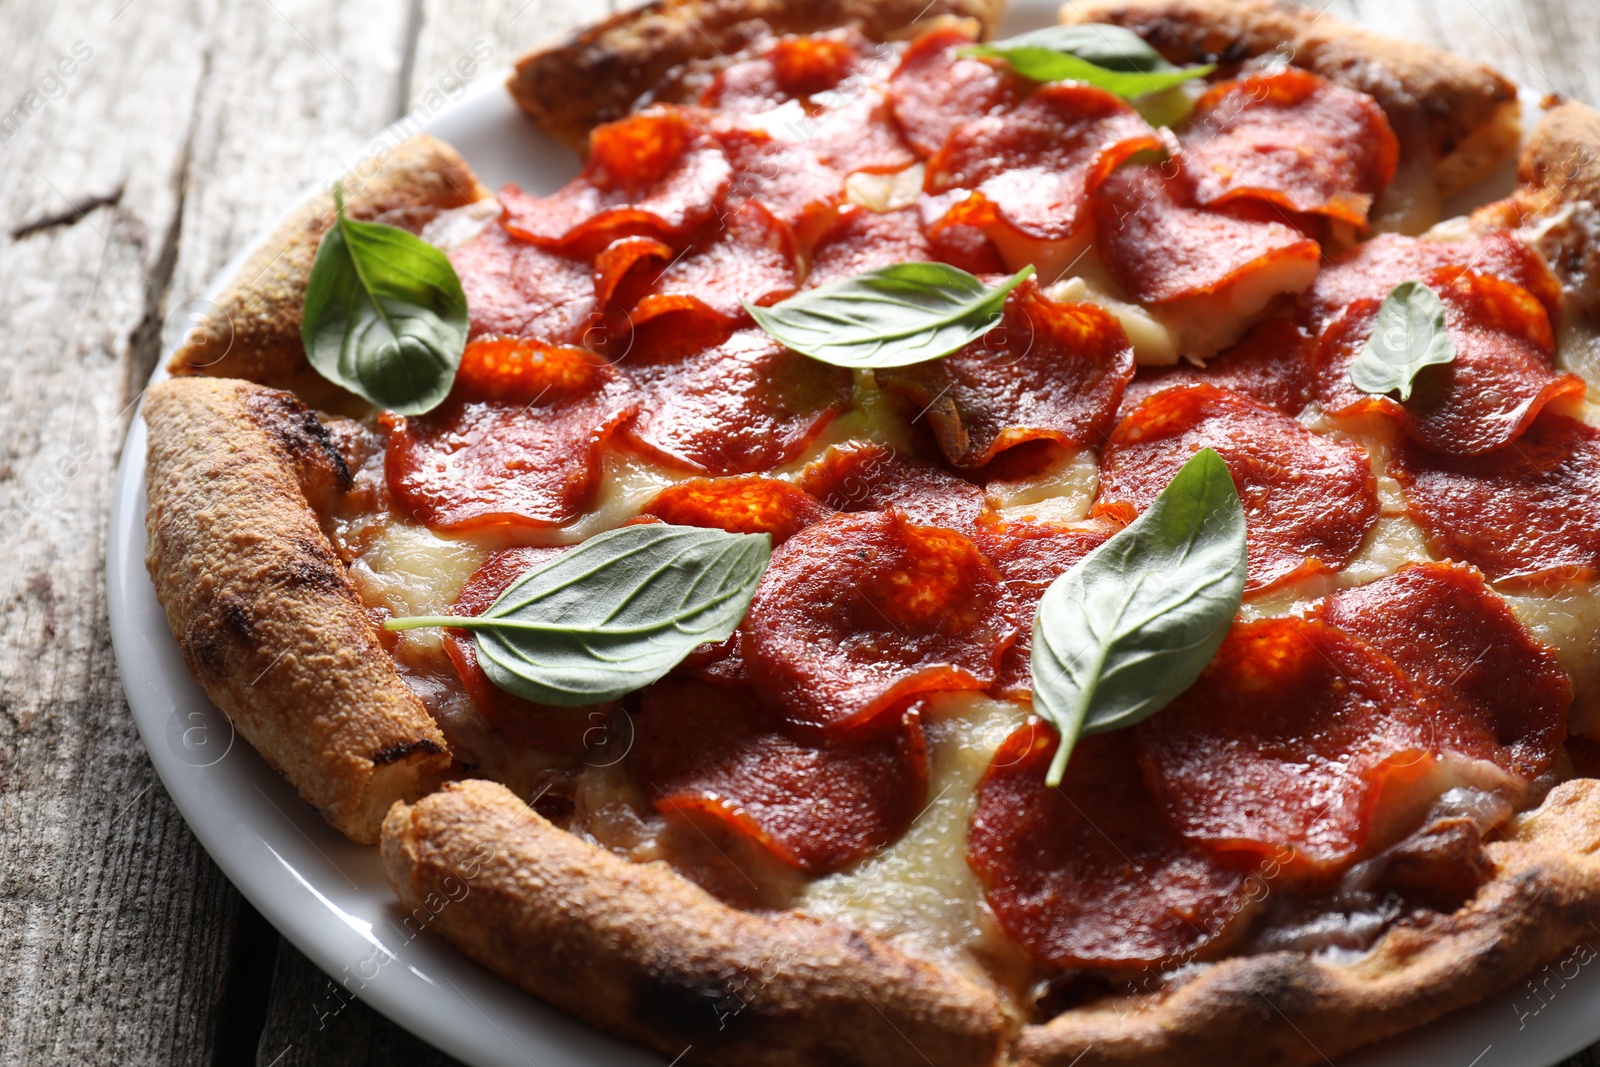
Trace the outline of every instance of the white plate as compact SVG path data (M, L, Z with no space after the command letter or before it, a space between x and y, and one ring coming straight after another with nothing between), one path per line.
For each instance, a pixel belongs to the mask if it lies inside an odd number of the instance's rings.
M108 601L117 660L133 715L162 782L204 847L254 907L338 984L422 1038L475 1067L662 1067L663 1059L591 1028L492 975L431 934L408 925L383 875L376 849L353 844L334 831L241 740L188 674L144 568L146 427L135 419L116 476L108 545ZM1544 1067L1600 1038L1600 969L1583 966L1597 954L1581 946L1562 966L1553 966L1532 984L1343 1062L1353 1067ZM577 171L570 152L537 134L515 109L496 79L425 123L424 130L455 145L491 188L513 180L532 191L550 191ZM1022 0L1013 4L1006 33L1052 22L1054 1ZM212 293L240 267L244 252L221 272ZM322 1008L333 1011L339 1002L330 994Z

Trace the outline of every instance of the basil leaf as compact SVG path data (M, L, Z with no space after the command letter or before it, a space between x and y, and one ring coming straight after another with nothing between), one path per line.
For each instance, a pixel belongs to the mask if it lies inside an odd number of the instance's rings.
M1032 669L1034 709L1057 728L1061 740L1046 779L1051 788L1058 785L1078 737L1130 726L1158 711L1192 685L1219 648L1241 603L1246 575L1246 532L1244 512L1229 471L1217 452L1204 448L1191 458L1144 513L1052 583L1038 605L1033 628Z
M1372 334L1352 364L1349 373L1352 384L1365 393L1380 395L1398 390L1402 403L1409 399L1416 376L1425 366L1449 364L1457 357L1454 343L1448 334L1443 303L1436 291L1420 281L1410 280L1401 283L1392 290L1380 306Z
M309 362L320 375L376 405L408 416L435 408L450 391L467 340L468 310L462 286L447 256L436 247L397 227L346 218L341 185L334 185L336 220L320 243L306 289L301 334Z
M714 529L652 524L622 527L597 536L522 575L480 616L419 617L388 620L386 630L448 625L472 631L480 664L496 687L521 698L549 705L576 707L616 699L660 679L697 646L729 638L743 618L772 553L768 534L732 534Z
M1068 80L1085 82L1129 100L1173 88L1185 82L1210 74L1215 68L1211 64L1179 68L1167 61L1138 35L1122 27L1100 24L1050 27L994 43L976 45L962 50L962 54L1004 59L1017 73L1034 81L1047 82Z
M767 308L744 304L761 328L789 348L829 364L851 368L898 367L944 357L982 336L998 323L1008 293L1035 272L1031 264L992 289L970 273L945 263L908 262L871 270L796 295Z

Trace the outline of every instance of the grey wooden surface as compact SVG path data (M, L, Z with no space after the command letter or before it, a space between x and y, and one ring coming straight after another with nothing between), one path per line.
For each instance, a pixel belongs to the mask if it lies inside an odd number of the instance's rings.
M606 0L0 0L0 668L0 1064L434 1065L453 1062L341 992L251 910L199 847L154 775L125 705L107 631L103 562L111 481L133 405L157 358L166 325L291 197L420 101L482 40L500 66L544 38L604 14ZM1549 0L1334 0L1330 11L1494 63L1521 83L1600 102L1600 5ZM1567 1065L1600 1065L1594 1049Z

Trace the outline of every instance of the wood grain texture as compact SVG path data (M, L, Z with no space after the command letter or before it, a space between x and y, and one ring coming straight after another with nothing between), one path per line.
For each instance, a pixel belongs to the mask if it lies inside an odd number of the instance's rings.
M0 4L0 224L0 330L6 342L6 373L0 377L0 745L0 1064L102 1063L311 1065L451 1064L361 1003L341 999L327 978L262 924L199 848L157 781L127 712L108 641L102 564L112 475L134 401L159 353L163 324L308 185L363 149L386 124L425 102L478 40L493 48L492 67L616 7L596 0L7 0ZM1330 13L1486 60L1522 84L1600 103L1600 7L1550 0L1334 0ZM13 228L121 188L121 196L74 221L11 239ZM67 76L47 72L79 42L90 52ZM1600 1052L1591 1049L1564 1067L1600 1067Z

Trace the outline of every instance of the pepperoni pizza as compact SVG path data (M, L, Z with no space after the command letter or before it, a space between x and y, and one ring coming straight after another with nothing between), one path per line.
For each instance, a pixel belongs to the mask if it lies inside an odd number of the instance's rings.
M1486 67L1265 0L1096 0L1066 7L1073 31L986 45L998 0L659 0L521 61L509 88L534 123L583 152L583 172L554 193L485 189L452 148L420 136L291 217L221 298L233 331L188 344L147 396L150 571L190 670L248 740L343 834L376 845L403 906L475 960L566 1010L671 1056L717 1065L1314 1063L1478 1001L1591 933L1600 913L1600 340L1599 116L1556 100L1523 145L1517 192L1464 218L1440 219L1438 205L1497 169L1520 144L1516 87ZM1043 698L1053 592L1130 539L1204 453L1224 464L1243 520L1238 592L1192 675L1117 728L1065 726ZM715 535L760 557L725 628L697 628L687 607L638 651L659 604L632 592L588 631L575 624L642 553ZM921 265L938 265L978 307L916 330L980 326L926 358L889 358L915 329L879 334L859 362L827 357ZM1360 366L1397 331L1433 346L1393 390L1367 387ZM550 681L632 671L665 654L658 670L618 692ZM438 350L450 357L436 396L397 380ZM667 567L694 605L714 579L684 554ZM814 308L826 335L815 349L784 330ZM354 328L341 300L385 284ZM363 330L402 336L369 366ZM1098 32L1138 56L1093 50Z

